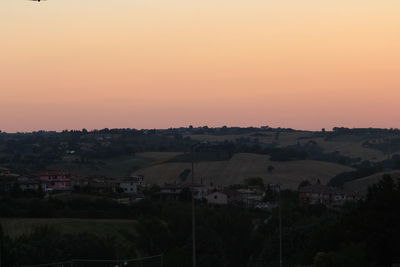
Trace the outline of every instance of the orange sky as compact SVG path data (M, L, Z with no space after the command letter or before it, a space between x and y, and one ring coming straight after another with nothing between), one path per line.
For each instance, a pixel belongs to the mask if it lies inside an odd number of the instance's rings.
M204 0L200 1L174 0L50 0L40 3L23 0L0 1L0 130L13 132L43 129L53 130L108 127L159 128L208 125L257 126L264 125L310 129L330 128L334 126L361 127L400 127L400 15L400 0L338 0L332 1L310 0Z

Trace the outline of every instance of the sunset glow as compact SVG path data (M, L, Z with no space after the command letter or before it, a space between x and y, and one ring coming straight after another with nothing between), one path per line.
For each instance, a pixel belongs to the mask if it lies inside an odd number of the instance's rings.
M124 0L50 0L39 3L22 0L2 0L0 6L0 130L13 132L44 129L51 130L116 127L145 128L163 128L193 125L223 126L258 126L265 125L309 129L330 128L334 126L361 127L400 127L399 117L400 111L400 0L369 1L271 0L204 0L200 1L166 0L138 1Z

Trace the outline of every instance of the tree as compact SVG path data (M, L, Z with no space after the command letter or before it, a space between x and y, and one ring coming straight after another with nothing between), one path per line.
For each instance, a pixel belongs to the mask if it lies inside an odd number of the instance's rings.
M314 267L334 267L338 266L345 267L364 267L369 266L366 253L365 254L365 249L363 245L355 244L345 244L339 251L324 253L326 252L321 252L317 253L314 259Z
M264 183L262 178L260 177L249 177L251 178L246 178L245 181L246 185L251 186L257 186L264 187Z
M271 165L269 165L268 168L268 173L272 173L275 169L275 167Z
M304 180L299 184L298 189L299 189L303 187L310 186L311 184L308 180Z
M368 189L368 193L365 202L361 203L359 207L346 216L343 220L343 224L341 227L351 234L348 241L364 242L366 246L366 251L370 262L376 262L377 265L388 266L395 262L400 262L400 246L398 242L400 238L400 230L398 226L400 219L400 215L397 211L400 204L400 183L394 181L390 175L384 175L381 181Z

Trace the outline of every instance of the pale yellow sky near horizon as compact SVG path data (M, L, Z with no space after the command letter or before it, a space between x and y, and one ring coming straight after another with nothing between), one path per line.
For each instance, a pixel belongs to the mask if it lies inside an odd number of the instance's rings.
M310 129L330 128L334 126L361 127L399 127L400 71L400 1L394 0L373 1L347 0L324 1L318 0L204 0L200 1L168 0L50 0L39 3L23 0L2 0L0 6L0 130L6 131L53 130L108 127L159 128L210 125L258 126L263 125Z

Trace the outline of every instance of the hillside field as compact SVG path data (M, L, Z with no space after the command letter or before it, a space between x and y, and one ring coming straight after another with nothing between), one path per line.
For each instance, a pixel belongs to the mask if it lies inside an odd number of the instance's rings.
M242 183L244 179L251 177L262 177L266 183L277 183L281 184L286 188L297 189L299 183L304 180L308 180L314 182L318 179L324 184L328 182L330 178L342 172L351 171L352 168L338 164L311 160L288 161L282 162L270 161L268 156L259 154L241 153L233 156L230 160L226 161L200 162L194 164L195 182L199 183L202 180L204 184L212 184L216 186L224 186ZM135 174L144 175L146 182L162 185L166 183L180 182L179 175L186 169L191 169L191 163L185 163L176 162L172 163L164 163L137 170ZM268 171L268 166L273 166L274 170L270 173ZM186 182L192 181L190 174Z
M253 140L257 138L260 143L267 144L276 143L278 147L284 147L312 141L314 141L328 153L338 151L341 155L353 158L360 158L363 160L379 161L385 159L387 156L381 151L369 148L363 147L362 144L365 140L362 138L356 138L348 136L341 137L337 137L331 140L326 140L322 137L316 137L313 132L305 131L296 131L294 132L282 132L279 134L279 138L276 139L276 132L266 132L262 134L265 136L257 136L251 133L236 135L190 135L191 138L198 141L217 141L221 142L226 140L231 141L241 138L249 138Z

